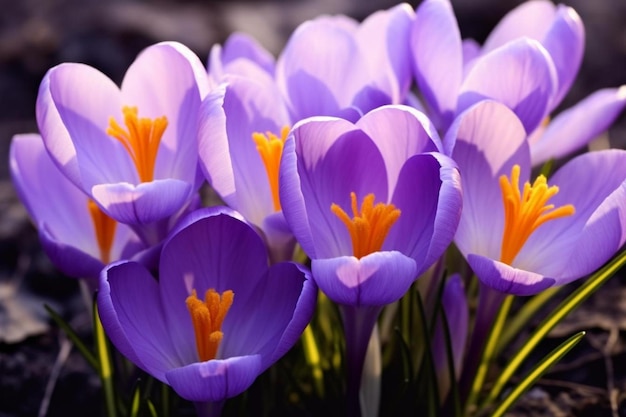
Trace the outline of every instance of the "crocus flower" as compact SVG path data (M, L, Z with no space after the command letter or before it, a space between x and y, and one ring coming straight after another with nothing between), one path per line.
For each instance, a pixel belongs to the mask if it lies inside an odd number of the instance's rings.
M290 129L291 121L284 103L276 99L278 91L274 81L268 78L252 79L231 75L227 86L222 85L207 96L201 106L198 138L200 163L209 183L227 204L242 214L244 218L262 231L270 250L270 256L273 262L292 259L296 241L283 218L278 192L279 166L285 140Z
M143 247L136 236L128 226L118 223L104 214L90 198L63 175L52 161L45 149L41 137L37 134L22 134L13 136L10 149L10 170L14 186L19 197L36 227L44 250L56 267L67 275L76 278L84 278L95 288L100 271L110 262L122 259L128 259L139 252Z
M321 290L332 300L340 305L343 316L348 364L348 400L351 412L358 413L358 390L363 359L374 324L382 307L402 297L414 280L438 258L448 246L454 234L461 209L460 181L455 163L440 152L441 145L434 128L423 114L404 106L384 106L365 115L355 124L339 118L319 117L307 119L295 125L285 144L280 173L280 199L285 217L298 241L312 261L312 274Z
M493 101L484 101L470 108L456 120L448 133L446 140L455 141L453 157L458 164L463 178L464 206L455 241L477 276L483 284L500 292L521 295L534 294L550 286L565 284L591 273L608 260L622 245L626 238L626 150L610 150L587 153L570 161L547 180L542 175L532 180L529 146L523 126L515 114L503 105Z
M198 107L208 88L208 83L202 63L189 49L178 43L164 42L146 48L128 69L120 88L98 70L83 64L65 63L49 69L41 84L37 101L37 119L43 140L56 165L68 178L94 200L105 213L119 222L131 225L147 245L154 245L163 239L174 219L192 200L203 180L198 166L196 136Z
M557 116L553 123L548 124L548 116L559 105L571 86L580 66L584 48L584 27L577 13L570 7L542 0L523 3L506 15L491 33L482 47L471 40L462 41L454 13L448 0L426 0L418 7L411 35L412 48L416 80L431 117L440 130L445 131L456 116L480 100L488 98L502 102L515 111L531 138L531 147L538 147L532 153L534 166L548 159L565 155L583 146L609 127L626 104L626 95L620 89L607 89L597 92L568 111Z
M261 238L238 214L223 206L197 210L184 218L164 243L160 263L158 282L141 264L123 261L108 266L101 275L97 303L103 326L111 340L118 350L139 367L157 379L169 385L182 397L195 403L199 415L219 415L223 402L247 389L258 376L292 347L311 318L316 301L317 288L305 268L294 263L279 263L268 268L267 251Z

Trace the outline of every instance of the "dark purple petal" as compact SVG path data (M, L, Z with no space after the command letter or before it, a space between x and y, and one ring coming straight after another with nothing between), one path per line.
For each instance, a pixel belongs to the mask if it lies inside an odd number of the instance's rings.
M472 269L481 282L491 288L504 293L523 296L532 295L536 294L556 284L555 279L547 277L537 273L520 269L514 268L508 265L480 255L472 254L468 254L467 259Z
M459 174L455 162L441 154L425 154L412 156L403 166L391 201L401 212L399 219L392 227L382 247L386 250L397 250L415 259L418 275L430 266L446 249L453 239L461 213L462 197Z
M531 142L531 152L533 165L536 166L552 158L560 158L583 147L600 134L608 129L622 111L626 103L626 87L615 88L598 90L587 97L572 107L560 113L550 122L545 130L535 142Z
M549 105L556 91L558 84L555 68L546 50L536 41L525 38L508 43L479 58L467 75L461 87L457 111L461 112L483 99L490 98L505 104L515 112L522 122L527 132L532 132L539 124L547 114Z
M316 304L317 287L310 279L309 272L304 268L293 263L281 263L272 266L268 272L257 277L249 277L250 295L247 300L239 300L236 292L233 304L223 324L224 337L220 347L220 357L232 357L253 353L262 355L263 369L269 367L294 345L311 319Z
M266 249L261 238L249 225L238 218L231 216L228 210L221 208L206 208L193 213L181 223L164 245L160 261L160 294L163 304L167 309L165 314L168 327L173 339L181 342L176 345L181 357L189 358L188 363L197 361L197 356L191 319L184 300L196 289L198 297L203 297L207 290L213 288L219 293L229 290L234 291L234 302L227 317L244 315L248 318L252 311L246 307L254 292L255 282L265 275L268 262Z
M411 35L411 41L414 60L414 69L418 86L424 96L436 125L445 129L451 122L457 106L457 99L463 76L463 56L461 38L457 22L450 2L446 0L431 0L422 2L417 10Z
M170 369L179 367L191 362L188 358L178 357L175 345L182 342L172 338L164 316L157 282L143 266L133 262L120 262L106 266L101 275L97 299L99 315L107 335L118 350L130 360L142 369L161 381L166 382L165 373Z
M165 375L167 383L171 385L178 395L187 400L198 402L214 402L233 397L245 391L262 371L262 361L260 355L249 355L247 356L235 357L222 360L213 360L205 362L196 363L170 370Z
M396 301L404 295L417 276L416 261L396 251L384 251L369 254L360 259L350 256L345 256L326 259L312 259L312 275L319 287L330 299L339 304L356 307L377 306L382 306Z
M120 222L128 224L141 225L151 223L169 217L184 207L191 195L192 189L192 184L174 179L163 179L144 183L135 186L128 183L102 184L94 186L92 190L93 199L98 202L109 215Z

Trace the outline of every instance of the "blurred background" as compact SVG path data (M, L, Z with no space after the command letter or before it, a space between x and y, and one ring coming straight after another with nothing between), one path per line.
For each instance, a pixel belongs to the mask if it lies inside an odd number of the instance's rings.
M12 135L19 133L36 132L35 103L39 82L50 67L62 62L82 62L97 68L119 84L126 69L143 48L158 41L175 40L187 44L205 63L212 44L223 42L231 32L242 31L251 34L272 53L278 54L289 35L297 25L320 14L346 14L360 20L376 10L390 7L398 3L390 0L271 0L267 1L241 0L0 0L0 175L0 417L35 414L44 395L44 386L63 346L56 333L51 330L48 315L41 307L43 300L54 307L76 326L90 327L84 315L76 314L84 309L83 303L76 303L77 286L75 282L59 275L41 251L36 233L14 191L8 174L8 151ZM562 2L575 8L586 26L586 51L578 78L561 107L568 107L597 89L626 84L626 0L568 0ZM515 0L452 0L463 37L471 37L481 42L502 16L523 1ZM85 362L68 360L55 396L79 386L97 396L97 378L84 374ZM626 116L622 115L608 134L613 147L626 147ZM88 396L66 405L77 410L92 398ZM64 415L62 406L54 402L50 415Z

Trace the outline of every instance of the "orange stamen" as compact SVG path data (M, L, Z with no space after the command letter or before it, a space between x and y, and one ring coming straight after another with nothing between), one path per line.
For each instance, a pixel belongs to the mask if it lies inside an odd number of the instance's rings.
M522 194L519 188L520 165L515 164L512 169L510 180L506 175L502 175L499 180L502 193L505 217L500 260L504 263L511 264L531 234L544 223L559 218L569 216L575 213L574 205L570 204L555 208L554 204L547 204L548 200L559 192L558 186L548 186L545 176L540 175L532 185L527 181L524 185Z
M379 203L374 205L375 195L371 193L364 198L359 211L356 194L351 191L351 206L353 214L352 218L340 207L336 203L331 204L331 211L346 225L351 237L353 248L353 253L355 257L360 258L376 251L380 251L385 240L391 228L400 216L401 211L392 204Z
M87 206L92 219L96 238L100 253L100 259L104 264L108 264L110 261L110 254L115 234L117 223L114 219L105 214L93 200L88 200Z
M256 132L252 134L252 138L256 145L257 150L265 166L266 171L272 194L275 211L280 211L281 207L279 197L278 187L280 162L284 145L290 130L289 126L284 126L281 130L280 137L270 132L262 133Z
M192 320L194 329L197 350L200 361L204 362L216 358L218 348L223 336L221 329L222 323L233 302L234 294L230 289L220 294L213 289L206 290L204 302L197 298L196 290L194 289L191 294L186 300L186 304Z
M119 141L124 147L131 157L135 165L141 182L149 182L153 180L157 153L162 136L168 124L166 116L164 116L153 119L147 118L138 118L138 112L137 107L123 106L122 111L124 116L124 120L127 130L124 130L111 116L109 120L109 126L105 132Z

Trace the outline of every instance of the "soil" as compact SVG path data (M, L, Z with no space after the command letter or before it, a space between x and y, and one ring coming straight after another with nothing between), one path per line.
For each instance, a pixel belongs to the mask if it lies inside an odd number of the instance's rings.
M277 53L294 27L301 22L322 13L347 13L360 20L376 9L389 7L394 4L387 0L364 2L353 0L306 0L235 1L113 0L106 2L94 0L0 0L0 147L0 159L8 162L9 141L14 134L37 131L34 105L40 80L50 67L65 61L83 62L96 67L119 83L125 70L142 48L162 40L177 40L186 44L205 61L212 44L223 41L229 33L239 29L252 34L273 53ZM6 163L0 163L0 417L37 416L47 409L47 416L103 415L101 389L98 377L46 312L43 305L48 305L70 323L86 341L90 338L90 319L76 281L61 275L42 253L37 234L12 187ZM626 416L626 282L622 272L583 305L551 334L551 339L541 347L546 350L581 329L588 332L584 340L519 402L509 416ZM571 0L563 2L577 9L586 25L587 47L581 71L562 107L568 107L596 89L626 84L626 5L623 0ZM520 1L508 0L453 0L463 35L482 40L500 18ZM626 116L621 116L607 135L610 146L624 148L626 144Z

